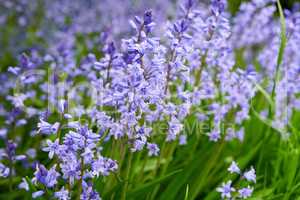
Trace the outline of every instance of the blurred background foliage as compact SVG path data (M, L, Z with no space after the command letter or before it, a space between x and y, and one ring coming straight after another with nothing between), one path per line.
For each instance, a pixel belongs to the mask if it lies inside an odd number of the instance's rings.
M229 9L232 14L233 12L233 14L237 12L241 3L243 2L247 2L247 0L228 0L229 5ZM294 4L296 3L300 3L300 1L298 0L280 0L281 6L282 4L283 9L291 9Z

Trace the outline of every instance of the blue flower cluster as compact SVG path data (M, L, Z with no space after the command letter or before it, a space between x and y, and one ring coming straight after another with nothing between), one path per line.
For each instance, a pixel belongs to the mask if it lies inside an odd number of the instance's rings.
M218 186L217 191L221 193L222 200L223 199L237 199L235 198L245 199L252 196L253 190L254 190L252 186L248 185L247 186L237 190L233 187L232 186L232 180L229 180L228 182L221 184L223 185L219 187ZM243 173L242 173L240 169L235 161L232 161L231 165L229 166L228 171L233 174L237 174L241 176L241 178L246 180L246 184L255 183L256 183L256 175L255 170L252 166L251 169ZM239 184L238 182L239 185L243 185L242 180ZM235 194L232 193L237 193Z

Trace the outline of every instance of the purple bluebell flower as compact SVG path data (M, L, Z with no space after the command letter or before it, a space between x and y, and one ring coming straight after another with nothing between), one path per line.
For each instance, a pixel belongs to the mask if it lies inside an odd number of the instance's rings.
M66 108L67 110L68 102L66 100L62 99L59 101L58 109L60 113L65 113Z
M156 156L158 155L160 150L157 145L158 144L152 143L147 143L147 148L149 152L148 155L151 156L153 155Z
M58 199L59 200L69 200L69 198L70 200L69 191L65 189L64 188L63 186L60 190L54 193L54 197Z
M29 64L30 60L29 62L29 58L24 52L22 55L21 53L20 60L19 58L20 63L23 68L27 68Z
M11 65L8 69L8 72L10 72L14 74L15 75L19 75L19 74L21 70L21 68L17 67L11 67Z
M253 192L253 188L249 186L244 188L243 188L239 190L238 191L240 199L241 198L245 199L251 197L251 196Z
M7 129L0 129L0 138L4 139L5 137L6 139L7 133Z
M112 159L105 158L101 156L99 158L92 163L92 173L93 175L98 177L100 175L106 176L111 172L115 171L117 169L117 165L116 161L110 160Z
M141 151L144 147L146 143L145 139L137 139L134 141L133 148L131 148L132 152L139 151Z
M232 182L233 181L228 181L227 183L223 183L222 186L217 188L217 192L220 192L221 194L222 199L226 198L230 198L229 199L233 196L230 196L233 194L230 194L236 190L231 186Z
M238 140L242 142L244 139L244 129L242 128L236 132L236 136Z
M82 187L83 185L83 190L81 195L80 198L82 200L87 200L91 199L96 200L101 200L100 196L99 196L98 192L95 191L90 183L83 182Z
M153 11L149 10L145 12L144 15L144 25L146 26L150 24L151 22L152 24L152 12Z
M194 4L194 0L186 0L185 3L185 8L187 9L191 9L191 8Z
M57 183L57 178L60 176L58 172L56 172L56 165L54 165L49 171L42 165L40 164L36 166L36 170L34 174L35 175L34 182L38 182L44 185L49 188L50 188L54 187Z
M29 148L26 152L26 156L32 159L36 158L36 149L32 148Z
M0 164L0 177L8 177L9 173L10 173L10 169L1 163Z
M179 138L179 145L186 145L187 143L187 136L185 135L180 135Z
M231 128L228 128L226 132L227 132L225 138L226 141L230 141L234 138L236 137L235 131Z
M16 155L16 151L17 145L14 141L10 140L9 139L6 143L6 147L5 152L4 151L2 155L1 154L0 157L1 159L1 156L7 157L6 158L9 160L13 162L17 161L21 161L26 159L26 156L21 154L20 155ZM16 139L17 141L17 138Z
M76 156L68 154L67 155L61 156L62 162L59 164L62 172L63 174L63 178L70 181L70 184L73 185L75 181L75 180L79 180L81 176L81 167L79 161Z
M20 161L25 160L27 158L26 155L17 155L13 157L13 160Z
M25 94L16 94L13 96L7 96L7 99L11 101L13 105L17 108L23 108L24 106L24 101L29 97Z
M256 183L256 175L255 170L252 166L251 169L243 174L243 176L246 180Z
M35 199L42 196L45 192L42 190L38 190L40 191L37 191L33 193L32 194L32 198Z
M65 113L64 116L65 119L72 119L73 117L71 114Z
M17 127L22 126L27 124L27 120L23 119L21 119L16 122L16 126L19 126Z
M240 170L236 162L234 161L233 160L230 166L229 165L228 171L231 173L235 173L240 174Z
M211 133L209 133L209 140L212 141L216 142L221 138L220 131L216 129L213 129Z
M60 150L59 139L56 139L53 143L52 141L48 139L47 142L47 147L45 147L44 146L43 151L49 152L49 154L48 155L51 160L55 154L56 155L59 154Z
M118 168L118 166L117 161L111 159L107 159L106 164L107 169L111 172L115 172Z
M174 30L177 34L181 34L185 32L188 28L188 24L187 24L188 22L184 19L179 22L174 24L173 26Z
M22 178L22 181L18 186L19 189L23 189L27 191L29 191L29 186L25 178Z
M40 118L40 122L38 124L38 133L40 133L48 135L52 134L56 134L58 130L60 124L57 122L53 124L51 124L41 119Z
M226 1L224 0L212 0L211 4L212 12L216 15L218 16L220 14L225 10L226 6Z
M113 58L114 53L115 55L116 49L114 42L109 42L106 46L104 50L104 52L108 54Z
M8 158L12 159L15 155L15 151L17 147L17 144L11 140L10 140L8 141L7 142L6 147L6 151Z
M168 133L166 140L168 141L175 140L176 136L180 133L183 128L183 126L180 122L176 117L172 117L170 121L168 122L169 126Z

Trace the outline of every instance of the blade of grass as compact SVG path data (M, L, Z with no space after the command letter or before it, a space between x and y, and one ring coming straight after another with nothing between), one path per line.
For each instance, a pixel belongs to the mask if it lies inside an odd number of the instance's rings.
M188 200L189 189L189 185L187 184L185 196L184 200Z
M286 26L285 19L281 5L279 0L277 0L277 4L279 12L280 17L281 31L280 38L281 40L278 54L276 68L274 80L272 91L272 99L274 99L276 86L278 81L279 81L280 76L279 69L283 59L284 52L286 45L287 40L286 37Z
M181 172L183 170L181 169L174 171L166 175L156 179L155 180L148 183L146 183L139 187L133 190L128 192L128 196L129 198L138 197L139 195L144 193L145 194L153 187L161 183L172 176Z

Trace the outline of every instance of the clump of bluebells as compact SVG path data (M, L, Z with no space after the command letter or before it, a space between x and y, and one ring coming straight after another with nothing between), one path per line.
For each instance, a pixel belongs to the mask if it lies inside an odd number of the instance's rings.
M212 0L209 4L188 0L181 3L176 15L166 16L163 7L172 7L170 2L162 3L154 1L153 5L163 4L162 8L145 10L142 2L138 11L141 15L133 17L130 11L131 4L124 2L107 1L107 8L95 0L86 2L78 0L72 6L58 1L44 3L50 7L45 12L45 24L35 36L44 38L48 48L43 47L33 48L18 56L18 64L8 67L6 72L0 75L3 88L0 92L1 97L5 97L5 102L0 104L0 115L4 120L0 133L4 146L1 150L0 176L9 179L18 175L14 166L20 165L27 170L18 188L31 192L32 198L83 199L101 199L99 192L99 182L104 182L108 176L115 176L117 181L122 183L122 194L126 196L131 176L130 165L144 155L146 161L156 157L159 169L161 162L168 163L169 159L161 159L164 155L174 153L164 149L165 144L185 145L190 141L184 125L190 118L194 118L196 122L210 125L209 129L201 132L211 142L244 142L244 124L251 116L252 102L261 90L256 90L260 84L266 86L266 92L280 94L288 88L286 95L276 95L272 97L276 103L274 111L268 113L271 126L283 133L289 132L288 122L295 110L299 109L299 51L299 10L285 12L287 28L288 44L292 47L287 50L279 72L282 76L279 81L274 83L275 74L277 66L273 59L278 53L280 41L280 24L278 19L274 17L276 6L273 0L264 1L254 0L242 4L240 10L234 17L227 12L227 4L225 0ZM234 161L227 171L240 175L240 181L230 180L216 189L224 199L248 198L252 195L257 177L253 167L243 173ZM22 26L30 22L32 15L26 14L23 2L13 15L0 16L0 24L17 18ZM235 60L239 49L245 57L245 66L240 66ZM36 125L24 135L15 135L19 128L31 126L32 122ZM114 17L115 9L128 8L129 11ZM12 8L15 4L5 0L4 8ZM46 32L49 25L53 26L54 33ZM29 149L21 148L26 143ZM139 155L138 159L133 159L133 155ZM41 155L47 155L47 159L43 159ZM141 166L141 174L146 166ZM287 101L287 113L284 106ZM22 16L23 10L27 16ZM262 114L266 110L259 110Z
M44 188L53 189L58 183L59 179L64 179L65 184L60 190L55 192L55 197L59 199L67 199L71 198L71 188L80 187L80 195L81 199L100 199L99 195L93 188L91 184L93 179L102 176L106 176L117 170L118 166L116 161L101 155L101 148L98 144L100 139L100 135L94 133L84 125L79 125L76 127L72 127L70 131L61 138L57 138L54 142L48 139L46 145L42 150L48 153L49 159L53 160L53 164L49 170L42 164L37 164L33 179L31 180L39 190L33 193L33 197L37 197L45 193ZM89 198L92 194L93 198ZM66 186L68 190L65 189Z
M236 186L232 186L233 182L232 180L228 180L228 181L223 183L221 186L216 189L221 195L222 200L223 199L231 199L229 200L236 199L246 199L252 196L252 194L254 190L253 184L257 183L256 182L256 173L254 168L252 166L249 170L242 172L238 165L235 161L232 161L231 165L229 166L228 170L231 174L235 174L239 176L239 181L235 181L234 184Z

